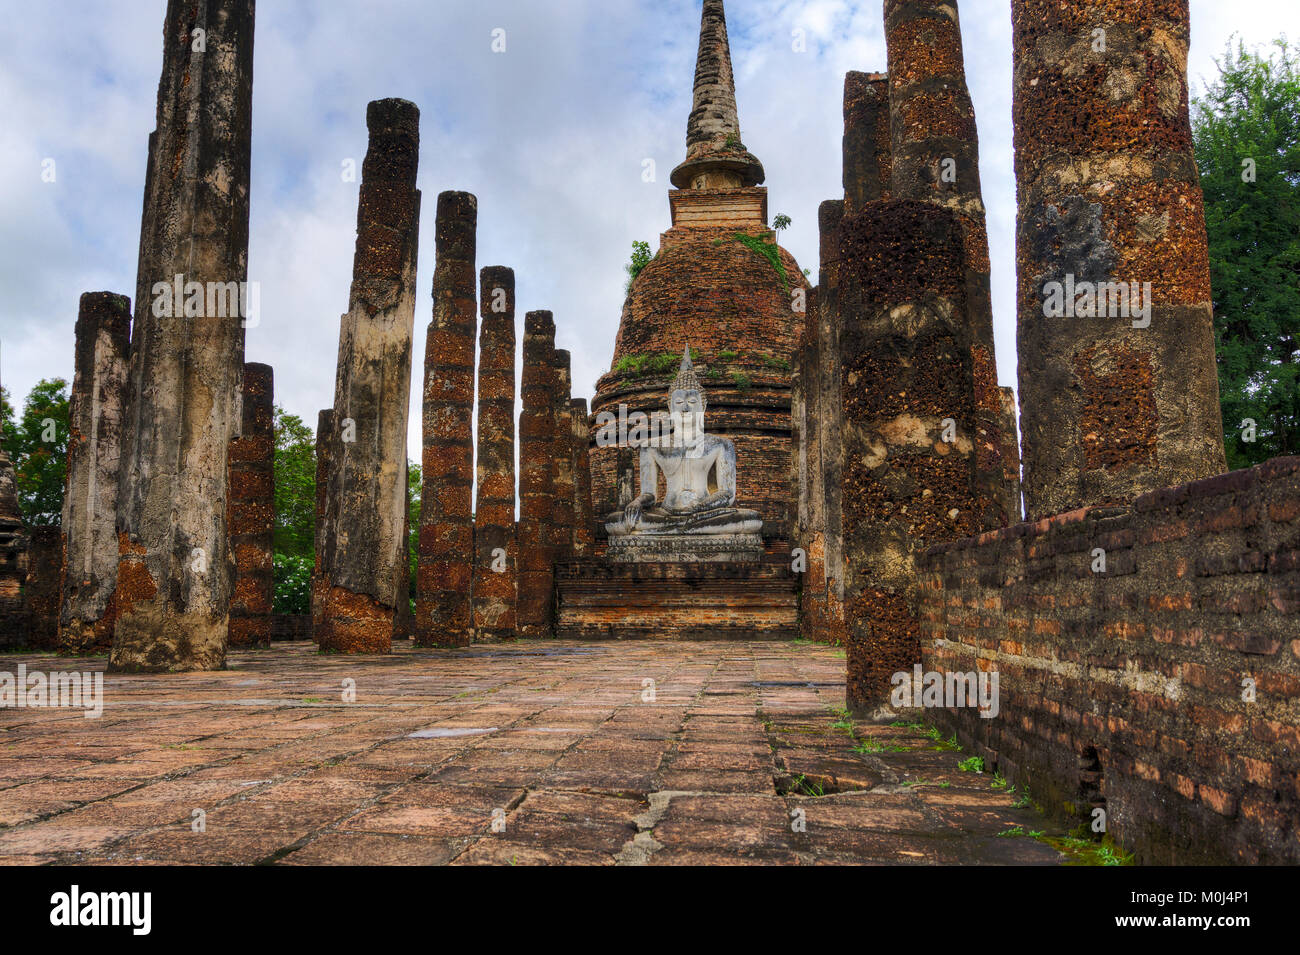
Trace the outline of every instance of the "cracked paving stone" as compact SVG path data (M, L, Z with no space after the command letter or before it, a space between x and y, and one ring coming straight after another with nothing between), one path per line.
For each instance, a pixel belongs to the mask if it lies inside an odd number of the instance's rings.
M768 643L640 641L591 647L521 642L507 647L449 651L399 645L390 657L323 657L308 643L277 644L270 651L230 653L230 671L108 678L104 714L97 721L55 710L0 711L0 864L560 865L1058 864L1062 854L1032 837L998 835L1015 828L1061 835L1032 809L1015 809L1013 795L994 788L992 775L959 771L962 753L934 748L935 741L911 727L841 723L834 710L844 705L844 662L831 648ZM50 655L26 654L8 658L34 669L57 668ZM342 680L355 680L356 703L341 702ZM656 680L656 701L641 700L646 678ZM205 811L205 831L191 828L195 808Z

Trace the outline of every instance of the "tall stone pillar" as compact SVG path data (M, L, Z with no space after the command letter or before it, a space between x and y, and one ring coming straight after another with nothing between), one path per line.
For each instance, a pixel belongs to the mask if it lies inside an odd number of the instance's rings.
M474 543L475 552L473 594L475 634L480 639L513 638L515 631L518 555L515 538L515 361L516 351L514 271L508 268L496 266L483 269L480 278L480 352L478 376L478 425Z
M411 531L410 520L411 504L410 481L410 467L408 462L406 477L406 498L404 515L405 519L397 557L398 564L393 635L394 640L410 641L415 635L415 620L413 594L413 573L411 563ZM417 517L417 545L418 543L418 515Z
M23 599L27 622L26 645L33 650L50 651L58 648L58 624L60 613L60 593L63 576L63 531L58 525L39 525L30 528L27 575L24 587Z
M1192 148L1186 75L1189 33L1188 0L1151 4L1100 4L1071 0L1013 0L1014 59L1013 115L1019 216L1017 237L1019 374L1026 511L1031 520L1087 505L1122 504L1145 492L1221 473L1226 467L1215 363L1209 264L1202 193Z
M225 660L233 569L228 548L226 520L228 442L238 431L245 319L248 313L247 266L254 17L254 0L169 0L164 25L164 56L157 103L157 126L150 138L139 253L128 406L121 458L116 628L109 667L115 671L163 672L222 668ZM203 44L195 43L195 30L203 30Z
M323 438L332 444L324 456L329 461L321 542L321 612L316 637L323 651L343 653L389 653L399 600L406 600L407 442L420 194L415 187L419 144L419 111L415 105L402 99L385 99L367 105L368 147L360 190L354 271L348 312L342 317L332 430Z
M1015 391L1008 387L999 388L1001 411L1001 427L1003 442L1002 458L1004 466L1004 489L1007 497L1005 507L1010 523L1020 523L1022 514L1019 434L1016 409Z
M891 181L892 151L890 127L889 80L887 73L867 73L851 71L846 74L844 93L844 125L842 170L845 209L850 215L867 202L889 197Z
M841 642L845 639L843 605L845 575L844 566L843 518L841 501L842 447L842 420L843 414L840 340L843 323L839 295L839 227L844 216L845 202L831 199L819 206L819 281L816 300L817 348L816 423L818 453L816 464L814 497L821 511L816 519L823 538L822 555L825 601L824 622L829 642Z
M311 586L311 614L313 639L318 641L323 619L324 596L329 586L329 559L333 554L326 548L326 530L329 524L328 517L330 476L334 468L333 452L338 442L334 440L337 426L332 408L319 411L316 433L315 458L315 508L314 565Z
M934 543L970 536L980 531L984 505L974 471L975 448L967 426L977 398L966 342L969 319L965 301L963 229L951 210L926 202L892 200L870 203L840 226L839 296L842 421L841 493L845 611L848 628L848 702L853 711L864 714L887 699L891 676L921 660L915 586L915 554Z
M272 367L264 364L245 363L242 390L242 425L239 437L232 441L229 450L230 494L227 514L231 548L236 570L230 609L229 646L234 647L270 647L274 591L273 567L274 499L274 388Z
M129 370L130 302L126 296L107 292L82 294L75 331L75 366L69 406L69 434L65 491L62 518L64 558L58 641L60 652L75 654L108 652L111 648L116 610L115 594L118 568L117 516L125 387Z
M965 78L963 47L956 0L885 0L885 22L888 51L892 165L890 188L892 198L931 201L952 210L961 225L965 254L963 266L968 327L968 348L977 391L972 419L960 423L976 446L976 481L983 489L977 526L981 531L1007 525L1002 454L1001 411L993 336L989 248L979 170L979 146L974 109Z
M547 311L528 312L525 318L521 388L522 408L519 425L520 511L517 529L518 565L517 634L526 640L551 636L553 631L553 581L555 550L550 528L554 519L554 464L552 457L555 441L554 391L555 387L554 345L555 329L552 313Z
M554 422L551 456L553 472L552 529L554 534L555 560L567 560L573 556L575 532L576 477L572 452L571 432L572 426L570 406L571 394L571 353L566 350L558 349L553 352L554 368L554 386L552 411Z
M589 453L590 430L588 422L588 407L586 399L574 399L569 402L572 436L573 467L575 478L573 557L589 557L593 555L595 544L595 520L593 510Z
M825 569L824 487L821 480L822 433L819 425L820 397L820 341L816 289L809 296L806 319L793 362L791 402L792 420L792 452L791 469L797 493L793 545L806 555L805 568L801 579L799 623L803 637L816 640L823 637L827 579Z
M473 486L474 482L473 411L475 383L477 200L472 194L446 191L438 196L436 231L437 246L433 290L433 316L427 332L423 392L423 469L416 595L416 645L467 646L472 636L471 586L474 554Z

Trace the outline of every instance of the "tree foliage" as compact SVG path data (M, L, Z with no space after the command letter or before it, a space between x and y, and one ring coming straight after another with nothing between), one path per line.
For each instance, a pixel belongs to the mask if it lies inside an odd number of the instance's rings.
M312 431L297 415L289 414L278 404L274 409L274 487L275 508L274 553L310 560L314 558L315 509L315 472L316 468L315 439Z
M1300 454L1300 68L1295 52L1280 38L1268 56L1230 43L1206 94L1195 101L1193 115L1195 150L1204 190L1213 288L1218 369L1229 464L1234 468L1249 466L1274 456ZM1250 435L1247 421L1255 422L1256 434Z
M634 281L654 257L648 241L633 241L632 246L632 254L630 262L625 268L628 278L625 291L629 291Z
M14 466L19 502L24 522L30 526L59 524L62 518L69 425L69 399L68 382L62 378L41 379L26 396L20 416L15 417L6 392L0 413L4 416L4 447Z

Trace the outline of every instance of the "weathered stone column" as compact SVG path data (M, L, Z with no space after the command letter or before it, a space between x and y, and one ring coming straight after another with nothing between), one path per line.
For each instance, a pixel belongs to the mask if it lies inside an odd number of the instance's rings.
M595 524L591 491L591 478L589 454L590 431L587 400L574 398L569 403L572 434L573 468L575 474L573 557L589 557L594 553L595 539Z
M821 479L822 437L819 418L821 397L820 380L821 355L818 312L815 289L809 296L806 318L793 363L791 400L792 422L792 476L797 492L793 546L805 553L805 568L801 578L799 620L802 636L807 639L823 639L826 597L824 485Z
M238 432L244 337L243 318L248 316L247 264L254 15L254 0L169 0L164 25L164 56L157 103L157 126L150 138L140 242L128 407L121 455L117 619L109 669L117 671L163 672L222 668L225 661L233 568L228 549L226 519L228 442ZM203 44L195 43L194 30L203 30Z
M415 634L415 617L413 603L413 572L411 564L411 531L410 520L411 504L410 481L410 466L408 461L406 472L406 495L403 530L399 544L397 559L398 564L393 635L394 640L411 640ZM418 544L418 514L417 516L417 546Z
M348 313L342 316L333 428L323 439L333 443L324 456L330 462L321 540L321 617L315 635L323 651L345 653L389 653L398 601L406 600L407 440L420 196L415 187L419 144L419 111L414 104L397 98L371 102L366 110L369 141L360 190L354 272Z
M1018 352L1026 513L1031 520L1088 505L1125 503L1148 491L1220 473L1226 468L1215 361L1208 251L1202 193L1192 148L1186 75L1190 16L1186 0L1152 4L1098 4L1072 0L1016 0L1012 3L1014 52L1013 104L1019 213L1017 243L1019 290Z
M314 566L311 587L311 611L313 639L318 641L323 618L324 596L328 589L330 576L328 570L331 553L326 547L326 535L330 478L334 467L333 452L337 444L335 437L337 426L332 408L319 411L316 434Z
M820 507L817 523L823 537L822 556L825 591L825 610L823 620L829 642L843 642L845 638L843 605L845 576L844 563L843 518L841 502L843 401L840 339L843 325L839 295L839 227L844 216L845 202L833 200L821 203L819 210L819 281L816 299L816 314L818 346L817 419L815 424L819 451L814 496Z
M475 635L481 639L506 639L514 637L518 558L514 531L515 519L515 279L513 269L497 266L483 269L480 278L480 330L478 384L477 493L474 511L474 544L475 554L473 594Z
M75 333L75 366L69 405L69 434L65 492L62 518L64 561L58 641L60 652L75 654L108 652L111 648L116 610L115 594L118 566L117 515L124 398L130 360L130 302L126 296L100 291L81 295Z
M229 646L234 647L270 647L274 592L273 564L274 501L274 388L272 367L264 364L246 363L244 367L242 401L242 425L239 437L231 442L229 452L230 494L227 514L231 548L236 570L230 609Z
M1002 457L1004 468L1004 489L1006 496L1006 503L1005 507L1010 523L1020 523L1022 512L1019 437L1015 393L1010 387L1001 387L999 391L1001 410L1001 429L1003 441Z
M936 202L955 213L961 226L965 251L963 271L968 324L968 344L977 392L973 417L962 423L976 446L976 481L982 488L978 526L981 531L1006 525L1010 517L1005 511L1004 467L1002 461L1001 413L993 335L989 249L979 170L979 146L974 110L965 78L961 31L956 0L885 0L885 22L888 51L892 165L890 187L892 198Z
M473 412L475 381L477 200L472 194L446 191L438 196L436 231L437 249L433 288L433 316L427 332L424 371L423 408L423 484L421 500L416 597L416 643L420 646L467 646L472 638L471 588L474 554L473 485L474 481Z
M845 211L851 214L867 202L889 197L892 160L890 129L889 74L850 71L846 74L843 111L844 121L842 174L845 197Z
M552 525L556 560L567 560L573 556L575 532L576 479L570 436L572 427L569 403L571 399L571 354L568 350L556 349L553 354L555 372L552 410L554 419L551 456L553 473Z
M915 555L933 543L970 536L980 531L983 488L976 482L970 425L977 394L967 344L969 323L965 300L963 232L955 214L933 203L894 200L870 203L841 222L838 279L842 410L841 492L845 610L849 636L847 698L853 711L864 714L886 700L891 675L920 661L915 586Z
M555 387L554 345L555 327L551 311L528 312L525 318L521 388L522 408L519 425L520 511L517 529L517 543L519 558L516 628L519 636L528 639L551 636L552 630L554 543L550 528L554 518L554 467L555 421L553 398Z
M26 646L34 650L49 651L57 649L61 583L63 578L63 537L61 528L56 525L39 525L31 528L29 534L28 568L24 589L24 606L27 618Z

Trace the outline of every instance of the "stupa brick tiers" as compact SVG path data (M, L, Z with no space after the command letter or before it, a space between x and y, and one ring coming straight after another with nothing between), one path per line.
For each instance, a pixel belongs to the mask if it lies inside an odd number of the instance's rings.
M439 196L436 221L437 253L433 289L433 318L427 332L423 392L423 473L416 587L416 644L468 646L473 628L471 593L474 563L474 520L473 509L474 453L472 427L475 392L477 199L466 192L444 192Z
M554 510L553 456L556 444L554 401L556 378L554 355L555 328L552 312L534 311L525 315L522 376L520 388L522 408L519 421L519 517L516 529L518 556L518 593L516 607L516 629L519 636L525 638L550 637L553 633L554 536L549 529Z
M680 189L669 193L672 228L661 235L661 248L691 241L705 236L695 234L694 230L724 229L730 238L738 229L766 231L768 220L767 189L760 187L722 190L702 190Z
M1027 517L1037 519L1085 505L1125 504L1144 492L1217 474L1226 468L1214 353L1209 265L1202 194L1192 148L1186 75L1190 18L1186 0L1133 3L1018 0L1012 4L1014 52L1013 104L1019 213L1017 242L1020 390ZM1101 283L1123 283L1126 290L1102 293L1104 318L1076 312L1072 294ZM1068 314L1045 315L1050 283L1058 283L1071 293ZM1133 320L1132 309L1148 281L1150 313Z
M723 0L704 0L685 161L672 173L670 199L672 227L662 234L658 253L633 281L624 305L610 372L600 379L591 405L593 446L604 416L639 412L648 416L660 412L679 357L689 345L709 395L707 432L733 441L738 461L737 503L761 513L766 537L789 538L795 493L789 468L792 359L807 311L806 299L809 287L795 259L777 246L768 225L763 166L742 144ZM597 516L619 507L619 448L594 446L591 455L592 501Z
M474 630L476 639L511 638L515 634L518 554L515 536L515 277L512 269L495 266L483 269L480 278L480 329L478 378L477 499L475 504L473 592Z
M348 312L341 319L339 357L332 428L317 438L328 466L323 511L317 536L321 580L318 586L319 611L315 635L323 651L342 653L388 653L398 619L398 603L408 601L407 431L414 318L420 192L415 188L419 145L419 110L400 98L371 102L366 110L369 141L360 191L354 273Z
M125 389L129 368L130 304L127 296L103 292L82 294L75 331L74 373L69 404L69 431L66 482L62 516L64 563L58 642L60 650L69 653L101 653L110 651L116 614L115 594L118 568L118 547L115 524L118 502Z
M593 438L602 411L618 416L621 404L648 415L660 411L679 356L689 344L709 394L708 431L734 440L738 457L746 465L738 472L738 497L747 506L759 510L773 535L786 536L794 492L788 474L791 366L796 340L806 315L808 285L796 261L783 250L778 252L785 279L765 256L741 243L734 228L673 230L665 234L660 251L635 280L625 304L611 372L600 378L592 404ZM597 515L617 507L617 449L596 447L591 455L593 503ZM803 311L795 311L795 290L803 292Z
M128 406L121 453L117 614L110 670L149 672L218 669L225 663L232 578L226 521L228 442L238 432L244 341L238 294L216 313L195 317L174 297L168 309L153 290L158 283L181 283L181 287L239 289L247 277L254 16L254 0L169 0L165 16L163 63L157 100L156 129L150 137L140 239ZM204 49L193 49L193 29L205 30Z
M792 639L798 635L796 580L787 557L776 556L752 563L654 562L612 564L604 561L572 561L556 564L557 613L556 636L562 639L612 639L741 640Z
M240 435L231 442L229 450L230 496L227 510L230 545L236 571L230 607L229 642L230 647L265 647L270 645L274 594L273 558L274 506L274 388L272 367L248 362L244 367L242 398L242 423Z
M730 438L735 445L738 460L745 463L737 472L737 500L763 515L766 537L789 539L795 492L789 471L790 440L790 373L754 363L716 362L711 366L704 358L696 367L710 394L706 422L709 433ZM596 447L597 422L604 411L617 418L621 404L627 406L627 413L661 414L672 375L603 376L597 384L597 398L593 401L591 471L593 509L598 516L619 508L619 447ZM743 390L732 384L733 376L742 377L749 383ZM635 457L628 461L635 475Z

